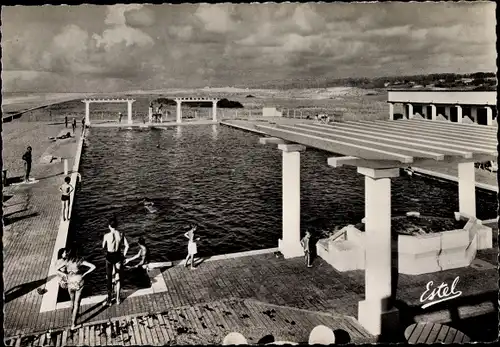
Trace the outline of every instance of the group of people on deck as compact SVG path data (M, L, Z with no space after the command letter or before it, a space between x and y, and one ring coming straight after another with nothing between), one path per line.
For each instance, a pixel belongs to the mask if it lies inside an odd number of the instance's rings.
M130 248L128 240L123 233L117 230L117 223L116 218L112 218L109 222L108 227L108 231L103 238L102 247L105 253L107 285L107 296L106 300L102 305L106 307L111 306L114 301L117 305L121 303L121 276L123 267L130 268L142 268L146 270L150 270L149 254L149 250L143 237L139 237L138 242L139 252L131 257L127 258L127 254ZM65 248L61 248L58 253L58 259L56 265L56 271L59 277L59 283L61 288L68 290L71 299L72 307L72 314L71 329L76 329L79 327L76 323L78 313L82 297L82 292L85 281L83 278L96 269L95 265L84 260L76 256L75 252ZM192 226L184 235L188 240L188 255L185 261L185 267L189 264L193 270L194 257L198 251L194 237L196 226ZM140 260L133 266L126 265L136 260Z

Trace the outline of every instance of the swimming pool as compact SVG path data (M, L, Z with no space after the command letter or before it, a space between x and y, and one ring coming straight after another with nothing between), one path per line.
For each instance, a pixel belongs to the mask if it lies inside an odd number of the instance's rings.
M105 293L105 265L102 240L109 218L116 214L119 224L118 229L125 233L131 245L130 256L138 252L137 239L143 235L151 251L151 261L166 261L182 259L186 256L187 242L183 235L189 223L198 224L197 237L201 237L198 247L199 256L204 256L275 247L281 235L281 152L276 147L258 145L258 135L223 126L210 125L176 127L159 129L91 128L80 166L82 184L75 201L68 242L78 247L80 255L97 265L97 269L88 279L89 285L85 296ZM307 148L301 157L302 169L301 227L316 233L323 229L358 223L364 216L364 177L351 167L332 168L327 165L327 159L331 154ZM458 210L458 189L456 184L414 177L403 177L392 179L392 211L394 215L416 210L428 216L445 217ZM496 194L477 191L477 218L487 219L496 217ZM141 202L144 197L150 198L158 209L158 213L148 214Z

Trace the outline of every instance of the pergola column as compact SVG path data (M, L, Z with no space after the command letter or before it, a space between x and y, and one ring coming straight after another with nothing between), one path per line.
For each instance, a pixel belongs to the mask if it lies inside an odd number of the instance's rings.
M213 101L212 112L212 118L215 123L217 120L217 100L215 100Z
M484 107L486 108L487 114L487 125L493 125L493 115L492 108L493 107L489 106Z
M279 144L278 147L283 152L282 167L282 239L279 240L278 246L281 253L287 258L299 257L304 255L303 249L300 243L300 158L300 152L305 150L305 146L292 144Z
M458 176L459 198L459 212L465 214L469 216L476 216L475 177L475 171L474 162L468 162L464 163L458 163Z
M394 120L394 103L389 103L389 118L390 120Z
M181 105L182 101L178 100L176 100L177 106L177 110L176 115L177 119L177 123L181 123L182 121L182 116Z
M437 110L436 105L432 104L430 105L431 109L431 118L433 121L437 120Z
M447 118L448 122L451 122L451 111L450 113L451 108L448 104L446 107L445 105L445 115Z
M472 105L471 110L470 116L473 122L476 123L477 123L477 107Z
M133 101L128 100L127 103L128 105L127 110L128 120L128 124L132 124L133 123L132 116L132 105Z
M455 105L455 106L457 110L457 123L462 123L463 121L463 111L461 106L459 105ZM451 120L451 117L450 118Z
M406 115L408 119L412 119L413 117L413 104L408 103L407 106L407 115Z
M85 123L86 125L90 125L90 102L86 101L84 101L85 103Z
M358 173L365 175L365 243L366 247L365 254L365 300L359 302L358 311L358 320L372 335L381 335L394 324L398 324L399 320L398 311L391 307L392 289L391 219L391 178L399 176L399 168L385 169L374 169L358 167Z

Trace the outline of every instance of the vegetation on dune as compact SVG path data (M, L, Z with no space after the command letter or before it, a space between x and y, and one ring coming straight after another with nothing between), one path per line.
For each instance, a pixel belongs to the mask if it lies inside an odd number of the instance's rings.
M245 107L238 101L232 101L224 98L217 101L217 108L241 108ZM155 107L162 105L165 106L176 106L176 102L174 100L166 98L158 98L152 101L152 106ZM213 103L210 101L206 102L187 102L182 105L184 106L196 108L201 107L212 107Z

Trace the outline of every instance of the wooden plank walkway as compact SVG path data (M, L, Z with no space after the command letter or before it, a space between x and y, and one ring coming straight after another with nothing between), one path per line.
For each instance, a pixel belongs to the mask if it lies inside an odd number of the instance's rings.
M470 338L461 332L453 328L444 325L433 323L417 323L409 326L405 331L405 337L409 344L433 344L437 343L450 344L462 344L471 342Z
M10 338L5 341L7 346L37 346L42 345L53 346L80 345L93 346L126 345L187 345L220 344L227 334L234 331L242 333L250 343L254 344L267 335L271 335L277 340L307 343L310 331L316 326L321 324L329 327L343 339L340 343L366 343L375 342L372 336L359 329L359 324L352 318L267 304L258 301L230 298L205 304L189 305L176 308L163 313L134 316L130 316L87 324L74 331L66 329L55 330Z

